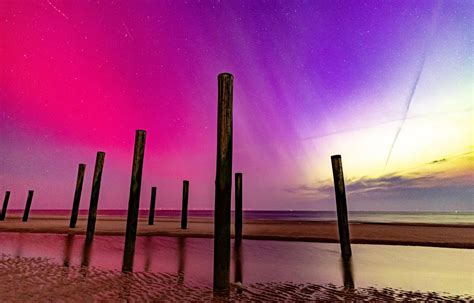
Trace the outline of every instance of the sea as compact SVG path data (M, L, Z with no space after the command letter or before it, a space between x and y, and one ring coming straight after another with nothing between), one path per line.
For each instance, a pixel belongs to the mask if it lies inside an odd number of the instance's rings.
M349 214L349 221L355 223L404 223L427 224L466 225L474 225L474 212L400 212L386 211L382 212L356 211L351 211ZM331 222L337 221L337 214L333 211L283 211L251 210L245 210L243 213L243 219L278 220L301 221L308 221ZM213 210L188 210L188 217L213 218L214 214ZM71 210L31 210L30 214L53 215L69 215ZM181 210L157 209L155 215L161 217L179 217L181 214ZM98 215L107 216L127 216L127 210L102 210L98 209ZM139 217L148 217L149 210L143 209L139 211ZM22 213L24 210L9 210L8 213ZM88 210L80 210L79 215L87 215Z

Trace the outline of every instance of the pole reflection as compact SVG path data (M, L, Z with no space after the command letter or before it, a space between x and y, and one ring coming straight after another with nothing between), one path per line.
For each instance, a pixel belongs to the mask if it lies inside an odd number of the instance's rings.
M342 267L343 279L344 288L347 289L354 289L354 283L352 266L351 259L350 257L342 257L341 260Z
M65 238L64 258L63 265L64 266L69 268L71 255L72 251L72 248L74 240L74 235L70 234L68 234Z
M144 242L143 240L144 247L145 259L144 270L145 272L149 272L150 270L152 257L153 251L153 244L152 237L150 236L146 236Z
M234 252L233 256L234 262L234 279L235 283L238 283L242 284L243 282L243 273L242 269L243 265L243 258L242 249L243 245L240 244L242 243L237 243L239 244L234 245ZM240 294L243 292L243 287L242 289L241 285L237 285L237 293Z
M178 285L183 285L184 283L185 274L186 258L186 238L184 237L179 237L177 238L178 244Z

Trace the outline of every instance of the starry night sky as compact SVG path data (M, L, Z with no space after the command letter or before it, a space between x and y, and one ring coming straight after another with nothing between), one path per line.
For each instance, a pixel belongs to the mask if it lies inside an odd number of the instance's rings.
M148 130L140 208L148 207L151 186L158 186L157 208L180 208L182 179L190 180L190 209L208 209L213 208L216 147L217 74L230 71L234 76L234 171L244 173L244 209L287 209L335 210L331 174L330 155L342 154L350 210L474 210L473 203L473 40L472 1L275 1L27 1L3 0L0 6L0 191L12 190L10 208L23 208L28 189L36 190L32 209L47 208L69 209L72 204L78 162L87 164L81 208L88 208L96 151L107 152L98 209L123 209L127 207L135 129Z

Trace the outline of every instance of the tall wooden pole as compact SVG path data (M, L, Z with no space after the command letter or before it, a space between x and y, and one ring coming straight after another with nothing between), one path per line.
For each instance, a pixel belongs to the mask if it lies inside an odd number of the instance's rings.
M70 220L70 228L75 228L77 220L79 209L80 200L82 191L84 177L86 164L85 164L80 163L79 166L76 184L75 192L74 196L73 207Z
M156 187L152 187L151 192L151 197L149 214L149 218L148 223L149 225L153 225L154 223L155 210L156 192Z
M188 204L189 186L189 182L188 180L184 180L183 183L182 202L182 212L181 225L181 229L186 229L187 227L187 222Z
M339 235L341 250L341 255L345 258L349 257L352 255L350 243L348 216L345 189L341 155L332 155L331 158L335 191L337 211L338 225Z
M235 176L235 243L236 245L240 245L242 240L242 226L243 228L242 216L242 173L236 173Z
M102 175L103 168L105 157L105 152L97 152L96 160L93 179L91 194L89 211L86 238L87 242L88 241L92 240L94 236L96 219L98 202Z
M6 191L3 203L2 212L0 215L0 221L3 221L5 218L8 205L10 195L10 191Z
M215 187L215 209L214 232L214 257L213 280L213 287L218 290L228 289L229 283L230 255L230 220L231 198L232 174L232 119L233 97L233 75L226 73L218 75L218 113L217 136L217 157Z
M135 247L137 226L138 222L139 203L140 197L144 155L146 136L146 132L143 130L137 130L135 138L134 155L133 160L131 181L128 210L127 223L125 241L124 254L122 267L122 271L127 272L133 270L133 263Z
M28 193L27 201L22 220L23 222L27 222L29 215L29 213L32 201L34 191L33 190L29 190Z

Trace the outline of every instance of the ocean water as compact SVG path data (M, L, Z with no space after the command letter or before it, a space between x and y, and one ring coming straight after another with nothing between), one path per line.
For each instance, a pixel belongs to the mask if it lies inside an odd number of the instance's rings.
M357 211L353 212L349 212L349 220L352 222L377 223L409 223L440 224L474 224L474 212L372 212ZM281 220L320 221L336 221L337 217L336 212L330 211L252 211L246 210L243 215L244 219ZM71 210L31 210L31 214L56 215L69 215ZM188 215L191 217L212 218L214 214L212 210L189 210ZM126 216L127 210L99 210L97 214L105 216ZM180 210L156 210L156 216L171 217L179 217L181 213ZM148 210L142 209L139 214L142 217L148 217ZM24 210L9 210L8 213L22 213ZM87 215L88 210L80 210L80 215Z

